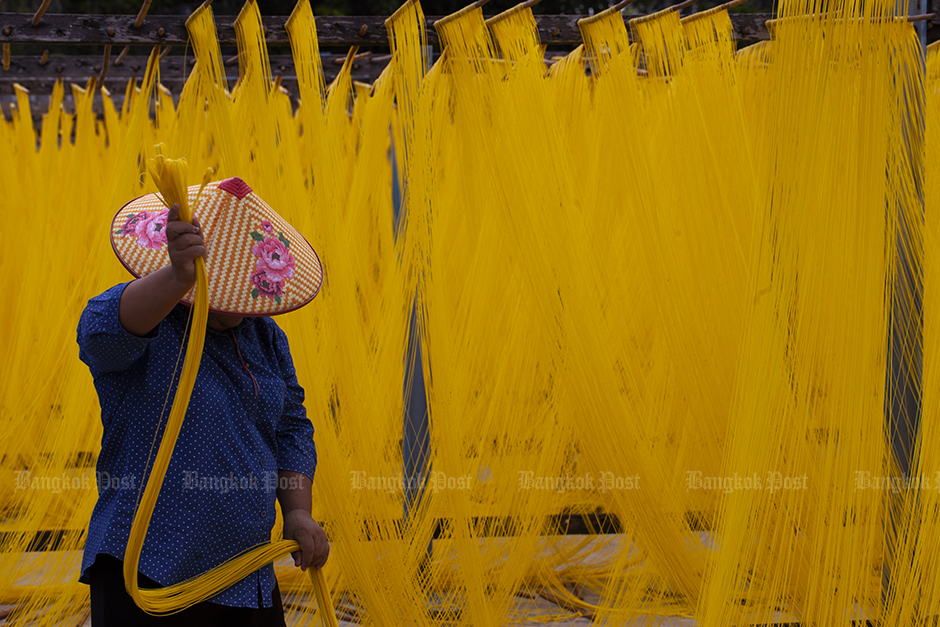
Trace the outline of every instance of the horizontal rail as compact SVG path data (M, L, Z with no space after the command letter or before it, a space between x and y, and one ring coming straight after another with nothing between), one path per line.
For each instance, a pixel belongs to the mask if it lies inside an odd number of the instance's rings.
M188 40L185 24L186 16L156 15L147 16L140 28L134 28L134 15L45 14L36 26L32 25L32 13L0 13L0 43L119 45L155 45L184 46ZM316 19L318 43L322 47L359 45L364 46L388 46L387 34L382 16L321 16ZM537 15L536 19L542 44L571 46L583 43L577 22L583 15ZM736 13L730 15L737 40L754 41L770 39L764 22L774 18L774 14ZM288 16L270 16L262 18L268 45L289 45L289 38L285 27ZM221 45L236 45L235 16L216 16L218 37ZM427 20L427 37L429 45L440 45L432 24L442 16L428 16Z
M13 93L12 84L17 83L38 94L50 91L56 79L60 78L67 82L83 83L89 78L101 74L104 58L100 55L70 55L66 56L12 55L10 69L5 72L0 71L0 95ZM112 55L105 84L110 89L119 82L122 88L130 78L142 79L146 71L148 56L140 55L127 55L118 64L115 60L117 55ZM195 58L191 55L169 55L160 62L160 82L178 94L175 84L181 87L193 69ZM388 57L375 56L352 63L352 79L372 83L387 65ZM281 76L283 81L292 81L295 85L297 74L293 57L289 55L270 55L271 77ZM321 58L324 77L327 82L332 81L341 69L345 54L322 54ZM225 66L229 87L234 85L239 73L238 62L230 60Z

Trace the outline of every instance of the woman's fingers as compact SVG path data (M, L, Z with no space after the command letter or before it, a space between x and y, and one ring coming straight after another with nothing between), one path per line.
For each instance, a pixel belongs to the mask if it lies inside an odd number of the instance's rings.
M318 525L313 534L313 539L315 544L314 553L312 557L311 564L316 570L320 570L326 562L330 552L330 544L324 531Z
M198 257L204 257L206 254L206 250L205 246L199 245L193 245L181 251L177 255L181 261L191 261Z
M179 205L175 203L168 211L166 230L167 242L171 241L180 235L190 233L201 234L201 227L198 219L194 214L192 217L192 224L179 219Z
M301 533L296 538L301 546L301 553L302 553L299 565L302 570L306 570L309 566L314 556L315 543L313 539L309 534Z
M189 233L187 234L181 234L176 236L171 239L168 233L168 242L171 246L171 252L183 252L194 247L199 247L205 250L205 241L200 235L193 233Z
M185 234L198 234L199 232L196 226L182 221L168 221L166 227L167 242L172 241L178 237Z

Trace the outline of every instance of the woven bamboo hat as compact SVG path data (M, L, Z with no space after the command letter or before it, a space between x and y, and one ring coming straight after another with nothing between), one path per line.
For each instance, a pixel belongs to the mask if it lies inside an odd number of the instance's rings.
M322 265L315 251L307 240L260 198L239 177L207 184L195 205L199 186L188 187L189 201L194 215L198 218L207 247L208 303L210 310L216 313L243 316L270 316L295 310L311 301L319 291L323 278ZM165 232L168 210L158 194L149 194L131 201L119 210L111 224L111 243L120 262L137 278L147 275L169 264ZM184 296L183 303L192 304L195 287Z

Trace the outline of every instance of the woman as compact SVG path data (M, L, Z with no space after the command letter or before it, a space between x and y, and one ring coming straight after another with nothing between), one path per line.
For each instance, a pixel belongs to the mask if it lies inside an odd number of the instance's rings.
M153 460L177 382L191 312L187 300L196 280L194 258L204 256L209 277L209 313L206 340L192 397L153 515L140 559L141 587L165 586L192 578L257 545L269 542L278 501L284 516L284 538L298 541L302 549L293 554L295 566L321 568L329 555L329 544L322 528L311 518L311 485L316 463L312 424L306 416L286 337L270 316L308 304L322 284L322 268L311 246L238 178L208 185L193 212L202 215L206 233L195 216L192 224L179 220L179 206L166 209L154 193L131 202L116 215L111 240L121 262L139 278L112 288L88 302L77 329L81 360L91 369L101 406L104 431L96 471L111 480L99 483L99 497L88 529L80 581L91 584L92 624L97 627L115 625L285 625L274 569L270 564L202 603L168 617L154 617L137 608L123 587L122 562L137 502ZM198 188L190 188L191 204Z

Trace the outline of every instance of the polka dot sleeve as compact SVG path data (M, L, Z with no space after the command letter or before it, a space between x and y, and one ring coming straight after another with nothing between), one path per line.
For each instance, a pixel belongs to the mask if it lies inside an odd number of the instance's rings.
M116 286L90 300L81 316L77 331L77 340L80 348L79 357L90 369L95 378L100 374L125 370L141 357L158 334L159 326L145 337L135 336L124 329L119 320L119 306L122 293L128 282Z
M275 348L286 387L283 412L277 424L277 459L278 469L299 472L313 480L317 461L317 455L313 437L314 428L306 413L304 405L304 390L298 383L286 336L280 328L276 328L274 339Z

